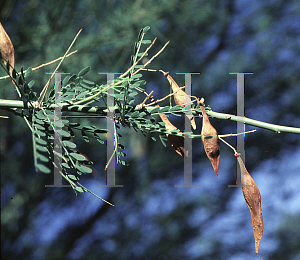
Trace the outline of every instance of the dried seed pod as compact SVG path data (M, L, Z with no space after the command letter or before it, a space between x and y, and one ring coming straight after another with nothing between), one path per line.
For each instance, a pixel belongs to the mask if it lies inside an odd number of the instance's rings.
M216 130L211 124L204 108L202 104L204 101L203 97L200 101L200 108L202 112L203 121L201 134L202 136L202 142L206 153L210 161L217 176L218 176L218 170L220 154L220 146L218 136L218 134ZM212 135L217 135L214 137L205 139L205 137L210 136Z
M238 155L237 154L237 159L240 166L241 171L242 187L242 191L246 202L251 214L253 231L255 240L255 250L257 256L258 254L260 242L263 234L263 222L261 206L261 196L258 188L256 184L251 176L248 172L240 156Z
M5 64L6 64L6 60L8 60L10 65L12 66L10 69L10 73L12 76L12 67L14 67L14 48L12 43L9 37L3 27L1 23L0 24L0 44L1 54Z
M188 150L184 151L184 137L180 136L173 135L169 134L166 134L167 137L171 145L174 149L180 156L184 157L184 154L187 158L188 154ZM177 129L168 119L165 115L161 114L159 114L159 115L164 123L165 123L165 127L168 131L177 130ZM153 102L154 102L154 100L151 96L150 100ZM159 107L158 103L154 106Z
M9 72L12 77L12 75L13 70L15 61L14 58L14 48L12 43L9 37L3 27L1 23L0 21L0 48L2 57L4 64L7 64L6 60L7 62L7 59L10 65ZM18 93L19 97L21 97L21 95L18 88L13 80L12 81Z
M168 72L164 72L162 71L164 75L165 76L166 76L172 88L172 90L174 94L174 98L176 105L182 105L183 108L184 106L184 104L187 103L191 104L191 98L185 94L185 92L181 90L174 79L170 76ZM196 130L196 125L194 117L191 115L187 115L187 116L191 122L191 124L194 130Z
M166 134L167 137L172 146L177 153L183 157L186 152L186 158L188 155L188 150L184 151L184 137L170 134ZM160 113L160 116L162 120L165 124L165 128L170 131L175 130L177 130L177 128L172 124L171 123L165 115L161 115Z

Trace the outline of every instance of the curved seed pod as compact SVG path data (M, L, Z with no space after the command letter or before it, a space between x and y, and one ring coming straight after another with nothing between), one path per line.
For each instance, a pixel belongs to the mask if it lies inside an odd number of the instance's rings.
M188 154L188 150L184 151L184 137L180 136L173 135L169 134L166 134L167 137L171 145L174 149L180 156L184 157L184 154L187 158ZM168 119L165 115L161 114L159 114L159 115L164 123L165 123L165 128L170 131L174 130L178 130L177 129ZM159 107L158 103L154 106ZM151 101L153 102L154 100L152 97Z
M172 90L174 94L174 100L177 106L178 105L182 105L183 108L184 106L184 104L187 103L191 104L191 98L185 94L185 92L180 89L176 82L169 74L169 72L164 72L162 71L164 75L165 76L166 76L172 88ZM187 116L191 122L191 124L194 130L196 130L196 125L194 117L191 115L187 115Z
M1 23L0 21L0 47L2 59L5 65L6 64L8 63L6 61L7 59L10 65L9 72L12 77L14 65L15 62L14 57L14 48L12 43L9 37L3 27ZM18 93L19 97L21 97L20 91L19 90L14 81L12 80L13 83Z
M166 134L167 137L172 146L177 153L183 157L184 157L185 152L184 149L184 137L170 134ZM177 130L177 128L172 124L171 123L165 115L161 115L160 113L160 116L162 120L165 124L165 128L170 131L173 130ZM188 151L186 151L186 158L188 155Z
M256 184L249 173L248 172L240 156L238 155L237 154L237 159L240 166L241 171L242 187L242 191L246 202L248 207L251 214L253 231L255 240L255 250L257 256L258 254L260 242L263 234L263 222L261 206L261 196L258 188Z
M15 67L14 66L14 48L12 43L9 37L3 27L1 23L0 24L0 47L3 61L4 60L5 65L6 64L6 60L8 60L10 65L13 66L11 67L10 68L10 74L12 75L12 67Z
M206 153L210 161L217 176L218 176L218 170L220 154L220 146L218 136L218 134L216 130L211 124L204 108L202 104L204 101L203 97L200 101L200 108L202 112L203 121L201 134L202 136L202 142ZM215 137L206 139L204 138L211 135L216 135Z

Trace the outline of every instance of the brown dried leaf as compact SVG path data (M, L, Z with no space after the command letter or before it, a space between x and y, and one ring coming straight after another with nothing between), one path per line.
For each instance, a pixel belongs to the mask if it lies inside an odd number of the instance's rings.
M237 154L237 159L240 166L241 171L242 187L242 191L246 202L251 214L253 231L255 240L255 250L257 256L258 254L260 242L263 234L263 222L261 206L261 196L258 188L256 184L251 176L248 172L240 156L238 155ZM248 186L252 185L251 186L253 187L246 187Z
M184 154L186 154L186 158L188 155L188 150L184 151L184 137L180 136L172 135L170 134L166 134L167 137L171 145L174 149L180 156L184 157ZM159 114L162 120L165 124L165 127L168 131L177 130L177 129L168 119L165 115L161 114ZM160 105L156 104L157 107L160 107L158 106Z
M183 108L184 106L184 104L187 103L191 104L191 98L185 94L185 92L181 90L174 79L170 76L168 72L163 72L164 76L166 76L172 88L172 90L174 94L174 100L177 106L178 105L182 105ZM194 130L196 130L196 125L194 117L191 115L187 115L187 116L191 122L191 124Z
M3 27L0 21L0 46L2 57L4 60L5 65L6 63L5 59L6 60L8 60L10 65L13 66L11 67L10 68L10 74L12 75L12 67L15 67L14 66L14 48L12 43L9 37Z
M202 138L202 142L207 156L211 162L211 163L216 174L218 177L218 170L220 154L220 146L218 136L218 134L216 130L211 124L204 108L201 103L202 103L201 101L200 106L202 113L203 121L201 134L203 135ZM204 139L204 137L209 136L211 135L216 135L216 136L212 138Z

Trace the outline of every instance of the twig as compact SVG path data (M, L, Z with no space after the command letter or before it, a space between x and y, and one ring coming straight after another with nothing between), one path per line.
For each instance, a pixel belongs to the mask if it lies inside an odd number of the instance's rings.
M16 108L12 108L2 107L0 109L3 110L10 112L17 116L24 117L26 116L23 114L23 110L21 113L16 111ZM7 116L0 116L0 117L5 118L10 118Z
M172 96L178 92L180 90L186 87L184 86L182 87L180 87L179 90L178 90L175 92L169 94L163 98L156 100L156 101L146 105L147 106L149 106L155 104L164 100L171 96Z
M143 33L141 37L139 42L140 42L137 49L136 53L139 53L140 48L142 44L141 42L143 39L145 35L145 33ZM133 64L135 64L137 57L136 55L135 58L133 62ZM133 70L135 68L132 68L132 72Z
M34 68L32 68L32 71L39 69L45 66L49 65L58 61L64 58L66 58L77 52L79 50L76 50L70 53L64 57L60 57L54 60L44 64L42 64ZM24 74L26 71L28 70L24 71Z
M159 71L155 69L154 69L140 68L140 70L150 71L155 72Z
M39 69L45 66L47 66L60 60L64 58L62 57L60 57L56 59L47 63L39 65L39 66L32 68L32 71ZM65 58L66 58L77 52L79 50L76 50L72 52L65 56ZM8 75L6 76L0 77L0 81L2 79L4 79L11 77ZM24 71L22 72L25 73L26 73L27 70L26 70Z
M117 139L116 133L116 129L114 132L114 140L115 148L111 156L106 165L105 170L107 170L109 165L110 164L112 159L113 159L117 149L117 145L115 143Z
M121 79L125 77L138 63L146 54L156 41L157 37L152 41L152 42L149 47L145 50L144 54L131 66L128 70L119 77L119 79ZM94 94L94 95L82 100L76 102L72 105L78 105L95 98L96 97L100 94L105 91L109 88L114 86L114 83L108 86L107 86L98 92ZM160 51L149 60L144 66L149 65L152 60L160 54L169 42L165 44L165 45ZM143 68L141 68L137 70L131 75L133 75L137 74L140 70L146 70ZM122 81L120 81L116 84L118 84L122 83ZM136 87L137 90L142 91Z
M217 137L222 141L232 149L233 149L233 150L236 156L237 153L234 147L232 146L224 140L219 136Z
M99 199L100 199L106 203L112 206L114 206L114 205L107 201L103 199L97 195L93 193L93 192L86 188L78 182L77 183L77 184L90 193Z
M117 148L116 146L109 160L106 165L105 169L103 170L107 170L108 167L115 154Z
M25 115L24 119L28 126L32 132L33 134L33 129L28 120Z
M184 86L182 87L181 87L176 91L172 93L171 93L163 98L161 99L156 100L156 101L149 104L145 105L145 107L157 104L157 103L162 101L175 94L180 90L186 87ZM193 100L195 101L191 101L191 103L190 102L185 104L182 105L187 105L193 103L194 102L197 100Z
M224 137L235 136L243 134L251 133L257 131L255 130L257 129L245 132L234 134L230 133L232 134L219 135L219 137Z
M156 55L155 55L149 60L148 61L146 64L144 64L145 67L152 62L152 60L158 56L166 47L169 43L171 41L168 41L161 49L159 52L158 51Z
M186 93L183 94L191 98L193 98L195 99L193 102L196 100L198 101L198 98L195 96L186 94ZM159 72L161 72L166 78L168 76L169 72L166 72L162 70L159 70ZM176 82L173 78L171 78L175 81L173 82ZM182 88L185 87L184 85ZM174 92L177 93L177 92L178 91ZM177 82L176 84L178 85ZM171 88L171 83L170 86Z
M76 102L72 105L78 105L85 102L95 98L96 97L100 94L109 89L109 88L114 86L115 84L113 81L111 84L102 89L98 92L91 96L85 99ZM146 54L156 41L157 37L156 37L151 44L146 50L142 56L141 56L139 60L134 63L128 70L119 77L119 79L124 78L138 63ZM140 70L138 70L131 75L134 75ZM120 81L116 84L120 84L124 81ZM138 88L135 89L139 90Z
M38 104L39 106L42 102L46 94L50 84L51 80L51 78L50 78L47 85L46 90L47 91L45 91L40 103Z
M150 64L153 60L155 58L164 50L169 43L171 41L168 41L161 49L161 50L156 53L152 58L148 60L148 62L144 64L144 68L145 67ZM141 68L137 70L132 74L134 75L140 71L141 70L143 69ZM152 45L149 46L146 51L148 51L148 48L150 48ZM137 61L139 62L144 55L143 56ZM147 52L143 53L145 54Z
M122 74L119 78L123 78L135 67L138 63L146 54L153 45L155 42L157 38L157 36L152 42L149 47L148 47L144 53L139 59L139 60L134 63L126 72ZM137 73L135 71L135 73L133 75ZM139 71L138 69L137 71Z
M152 92L149 94L147 94L147 96L143 102L141 104L142 108L147 100L148 98L149 100L149 98L152 94L154 91L150 91Z
M146 107L157 104L158 103L164 100L178 92L181 89L186 87L184 86L182 87L180 87L180 89L176 91L175 92L168 95L161 99L155 100L148 97L152 94L152 92L149 94L146 92L137 88L136 89L141 92L145 94L148 98L147 97L144 101L148 99L149 98L151 102L152 103L150 103L146 105L144 105L144 102L136 106L136 110L137 108L138 110L142 108L142 107ZM182 104L184 105L188 105L194 102L195 100L190 103L188 103Z
M154 44L157 38L156 36L152 43L148 46L144 53L136 62L136 64L138 64L146 54ZM146 66L146 65L147 64L143 65Z
M48 84L47 82L41 93L40 94L39 100L38 101L40 106L42 102L45 95L44 96L44 92L46 93L49 86L49 83L55 74L55 73L58 69L66 56L75 42L80 33L81 33L82 29L81 28L77 34L69 47L61 60L54 71L53 72L50 78Z

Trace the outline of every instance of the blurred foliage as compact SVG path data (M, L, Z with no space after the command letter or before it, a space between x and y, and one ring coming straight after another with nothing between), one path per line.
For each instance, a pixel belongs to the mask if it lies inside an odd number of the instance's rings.
M183 182L183 163L169 145L165 149L160 143L133 131L122 130L130 167L116 167L116 184L122 184L123 188L97 188L105 183L105 170L106 154L94 139L87 144L79 140L77 145L95 164L93 168L94 177L87 176L83 181L100 196L117 205L113 208L86 193L76 198L70 188L45 188L44 185L53 183L53 176L34 172L31 134L25 122L3 110L0 115L8 115L10 119L1 119L1 254L4 259L236 259L254 259L254 243L250 215L239 189L231 189L226 186L235 182L235 159L227 147L221 146L220 179L216 179L199 140L193 141L193 158L194 184L202 184L201 188L174 188ZM157 36L158 40L150 52L150 57L156 53L167 40L171 43L149 67L168 71L180 85L184 85L183 77L175 72L202 72L193 78L193 94L204 99L216 111L236 114L236 76L227 73L241 71L255 73L245 77L245 113L247 117L272 123L299 127L299 56L300 4L297 0L290 1L276 0L266 2L258 1L205 1L201 0L171 1L70 0L64 1L17 0L12 1L1 1L0 18L14 45L17 69L37 66L62 56L79 29L84 29L73 48L79 51L65 60L60 69L65 72L76 73L86 66L91 66L90 79L102 85L106 80L99 72L124 72L129 66L137 31L148 25L152 28L147 36L152 39ZM296 231L299 208L290 213L297 203L289 203L297 200L299 180L296 176L300 166L294 156L299 154L299 136L290 134L276 134L265 130L246 136L246 166L261 190L265 231L261 243L260 256L265 259L295 259L299 258L300 238ZM169 84L161 74L151 72L145 73L147 93L153 90L156 99L169 93ZM56 65L51 65L33 72L30 79L36 81L35 86L41 90ZM0 98L18 99L10 80L1 80L0 85ZM237 127L231 122L211 120L220 134L234 133ZM184 121L174 117L174 124L182 129ZM94 124L103 123L100 119L92 119ZM232 138L227 140L236 145Z

